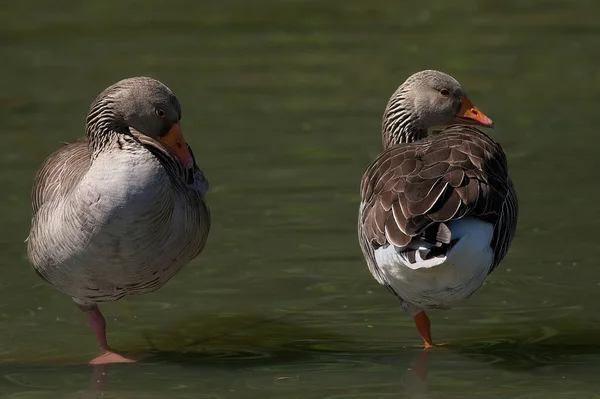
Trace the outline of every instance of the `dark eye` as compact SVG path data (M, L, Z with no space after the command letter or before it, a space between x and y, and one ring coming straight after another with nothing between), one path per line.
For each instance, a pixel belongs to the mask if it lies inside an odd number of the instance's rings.
M164 110L159 108L157 108L156 110L155 108L155 113L158 117L162 118L166 117L164 116L166 115Z
M448 89L444 88L440 90L440 94L443 96L448 96L450 95L450 91Z

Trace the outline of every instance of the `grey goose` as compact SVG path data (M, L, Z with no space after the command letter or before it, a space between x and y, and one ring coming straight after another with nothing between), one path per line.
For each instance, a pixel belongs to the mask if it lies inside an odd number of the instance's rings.
M504 257L514 237L517 222L518 202L508 171L506 157L500 145L475 126L492 127L494 123L471 103L458 81L447 74L431 69L412 74L391 96L383 116L382 130L383 150L370 164L363 175L360 188L361 196L358 225L359 242L370 271L377 281L398 297L404 310L411 314L427 348L435 345L431 336L430 321L425 311L429 309L447 309L455 306L473 294Z
M107 88L93 102L87 117L86 137L58 149L43 162L35 177L31 194L33 212L30 232L27 241L29 262L42 279L73 298L79 308L85 312L92 330L105 353L91 363L125 362L133 360L114 351L107 343L105 320L98 307L100 303L117 300L126 296L151 292L161 287L203 250L210 229L210 214L204 198L209 184L195 162L191 149L184 140L180 126L181 110L177 97L162 82L146 77L136 77L120 81Z

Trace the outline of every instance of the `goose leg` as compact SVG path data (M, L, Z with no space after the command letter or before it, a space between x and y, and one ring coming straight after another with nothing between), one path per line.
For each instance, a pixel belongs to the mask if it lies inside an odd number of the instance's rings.
M112 350L107 342L106 331L106 321L100 310L96 304L88 305L83 305L78 303L78 307L85 312L90 326L100 346L105 352L104 354L90 361L90 364L122 363L135 362L135 360L126 357Z
M435 346L431 337L431 324L430 320L424 311L421 311L414 316L415 324L420 334L424 341L425 349Z
M81 309L85 311L90 326L101 348L107 351L111 350L107 342L106 331L106 322L104 317L99 309L97 305L93 305L88 310Z

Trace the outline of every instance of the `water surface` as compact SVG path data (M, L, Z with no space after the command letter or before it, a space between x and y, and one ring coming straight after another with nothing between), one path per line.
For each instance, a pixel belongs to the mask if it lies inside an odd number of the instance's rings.
M600 398L600 322L596 306L600 297L600 249L596 242L600 220L596 123L600 96L600 44L599 3L590 1L433 1L402 5L396 1L280 1L162 2L152 0L122 2L28 1L3 4L0 14L0 50L2 83L0 93L0 296L0 396L10 398L431 398ZM45 285L27 265L24 242L30 219L29 189L37 166L62 142L81 137L88 105L102 89L119 79L136 75L152 75L170 86L182 101L184 132L211 183L209 202L215 222L205 252L160 291L102 307L109 322L109 339L118 349L151 351L154 355L139 364L92 367L85 364L96 354L96 344L84 318L68 297ZM372 279L361 256L355 235L360 174L380 149L380 118L389 96L410 73L427 68L443 69L459 79L476 105L497 123L493 135L505 148L521 204L518 232L510 253L479 291L460 308L431 314L435 337L449 346L422 353L417 332L397 301Z

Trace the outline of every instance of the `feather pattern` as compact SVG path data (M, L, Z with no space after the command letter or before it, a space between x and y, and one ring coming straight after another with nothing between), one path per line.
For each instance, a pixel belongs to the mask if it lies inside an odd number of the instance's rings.
M389 243L399 246L406 246L410 240L424 234L428 226L468 216L488 222L495 226L492 244L494 251L494 262L489 272L502 260L514 235L517 213L517 200L507 169L505 156L500 145L476 128L456 125L446 129L443 133L430 138L389 148L381 153L366 170L361 183L362 210L360 216L361 235L374 249Z
M383 150L366 169L360 185L361 200L358 222L359 242L370 271L378 282L399 297L405 309L415 313L426 308L444 308L470 295L505 256L515 234L518 211L518 200L508 172L506 157L500 145L479 129L470 126L442 123L449 126L436 134L427 135L428 128L446 120L453 120L464 96L459 84L448 75L435 71L423 71L410 77L391 97L383 117ZM457 104L448 102L450 109L445 117L439 89L443 86L456 94ZM461 237L466 238L455 252L465 265L456 264L448 258ZM448 263L436 274L423 274L417 269L435 267ZM476 255L485 253L486 241L476 235L490 231L489 247L490 255ZM468 241L473 243L473 256L469 256ZM479 257L479 263L468 260ZM474 233L469 233L470 225Z
M210 227L210 213L204 199L208 186L208 182L194 160L194 168L186 169L162 143L123 124L114 108L117 100L110 95L121 85L117 84L99 96L93 105L88 116L87 137L61 147L45 160L35 176L31 197L33 214L31 230L27 240L29 259L36 272L45 280L74 298L79 304L92 306L97 303L117 300L127 295L146 293L158 289L204 249Z

